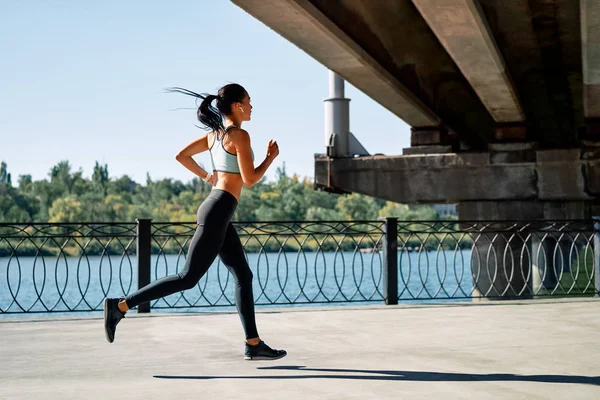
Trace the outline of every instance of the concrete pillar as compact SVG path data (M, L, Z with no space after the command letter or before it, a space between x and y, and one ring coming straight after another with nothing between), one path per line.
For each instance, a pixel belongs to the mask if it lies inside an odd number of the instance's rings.
M459 220L474 222L461 224L461 229L469 230L474 241L471 258L471 264L474 292L473 297L480 296L487 298L529 298L535 295L547 293L555 288L561 275L570 271L571 262L585 245L585 239L562 234L556 230L544 231L550 220L568 220L590 218L591 205L584 201L478 201L460 202L458 206ZM515 220L522 221L532 221L526 230L514 225ZM474 221L498 221L484 227Z
M473 297L496 298L532 298L530 282L530 256L528 250L529 246L525 239L516 232L502 232L506 224L502 224L499 231L478 234L473 238L475 242L471 256L471 267L473 283Z
M570 272L571 262L577 253L576 249L577 243L569 238L556 233L540 233L532 234L531 246L532 252L532 289L535 294L542 294L547 290L551 291L557 287L558 281L562 274Z
M458 203L458 210L459 220L475 222L461 224L461 229L469 230L474 243L471 256L471 266L474 292L472 297L495 298L531 298L533 294L531 290L531 243L527 238L527 234L522 234L513 228L513 224L507 221L519 219L538 220L543 218L543 208L540 202L532 201L472 201ZM484 227L474 221L499 221Z

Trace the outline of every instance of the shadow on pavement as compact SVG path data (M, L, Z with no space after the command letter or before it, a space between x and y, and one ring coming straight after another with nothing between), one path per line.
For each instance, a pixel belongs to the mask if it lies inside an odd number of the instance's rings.
M154 378L167 379L246 379L336 379L396 381L453 382L485 381L490 382L507 381L553 383L577 384L600 385L600 376L554 375L527 375L505 374L481 374L415 371L364 370L354 369L308 368L304 366L273 366L271 367L258 367L259 370L276 370L306 372L321 372L326 374L271 375L259 376L181 376L155 375Z

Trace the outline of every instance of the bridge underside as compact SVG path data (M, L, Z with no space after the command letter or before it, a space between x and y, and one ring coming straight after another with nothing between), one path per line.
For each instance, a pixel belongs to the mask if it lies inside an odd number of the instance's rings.
M547 203L568 205L562 209L577 209L576 215L583 217L594 211L600 188L598 161L600 154L600 72L600 2L592 0L517 0L501 2L494 0L231 0L236 4L377 101L412 126L411 147L403 151L404 155L342 158L316 156L315 180L317 187L340 191L357 192L404 203L427 202L433 203L468 202L472 207L458 207L462 217L481 219L529 218L531 214L517 204L537 204L536 210L548 209ZM499 212L501 202L513 204L506 212Z

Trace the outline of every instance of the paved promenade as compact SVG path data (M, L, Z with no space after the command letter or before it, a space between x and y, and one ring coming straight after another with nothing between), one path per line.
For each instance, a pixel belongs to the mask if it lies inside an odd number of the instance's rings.
M249 362L243 360L243 338L237 314L220 313L130 315L119 324L115 344L105 342L101 317L72 317L0 318L0 399L34 399L38 400L93 399L411 399L600 399L600 300L569 300L411 306L333 307L306 309L260 310L257 316L260 333L268 344L288 350L288 357L274 362Z

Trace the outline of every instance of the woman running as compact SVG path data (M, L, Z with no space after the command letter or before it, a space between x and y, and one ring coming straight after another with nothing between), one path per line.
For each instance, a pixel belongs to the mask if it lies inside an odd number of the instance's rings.
M235 281L235 301L246 336L245 360L274 360L286 356L286 351L272 349L261 340L256 329L252 283L253 275L244 255L244 251L237 233L231 221L240 198L242 186L251 187L260 180L279 153L277 142L270 139L264 161L255 169L249 133L241 128L242 122L251 120L252 107L249 95L243 87L237 84L228 84L220 89L217 95L202 95L180 88L169 89L170 92L177 92L203 99L197 113L199 120L210 132L183 148L175 158L184 166L214 187L197 211L197 228L190 244L185 265L182 271L175 275L162 278L123 298L105 298L104 303L104 321L106 337L111 344L114 340L116 326L128 310L143 303L194 287L212 264L217 255L232 274ZM203 170L191 156L208 150L211 156L212 173ZM216 107L210 104L216 100Z

